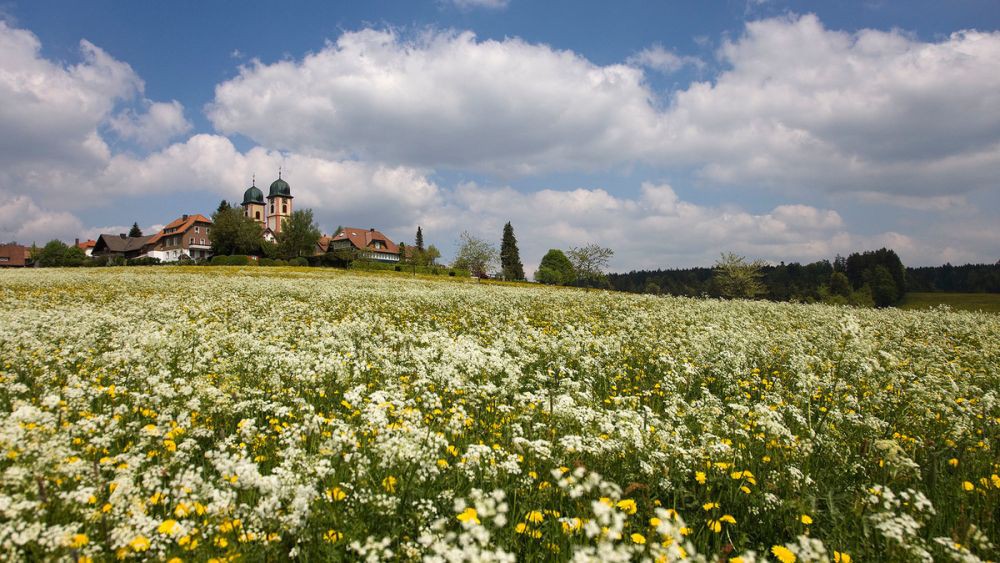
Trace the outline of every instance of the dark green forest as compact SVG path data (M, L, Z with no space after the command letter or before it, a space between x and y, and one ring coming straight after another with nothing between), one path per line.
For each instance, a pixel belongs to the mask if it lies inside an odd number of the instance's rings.
M847 257L837 256L833 261L825 260L804 264L795 262L761 266L758 274L765 290L759 297L776 301L824 302L873 306L888 306L896 303L908 292L1000 292L1000 263L957 266L947 265L932 267L906 268L893 250L883 249L851 254ZM720 297L721 293L717 283L716 270L709 266L681 269L645 270L609 274L608 278L613 288L621 291L695 297L700 296Z

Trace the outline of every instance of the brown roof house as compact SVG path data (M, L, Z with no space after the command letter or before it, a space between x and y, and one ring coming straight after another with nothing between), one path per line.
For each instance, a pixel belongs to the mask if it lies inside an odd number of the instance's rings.
M321 244L326 241L328 252L334 252L344 250L353 250L358 258L366 259L384 262L399 262L400 255L398 246L382 233L373 228L367 230L354 228L344 228L327 241L320 240Z
M92 252L92 256L99 257L99 256L118 257L129 259L138 257L144 253L143 249L146 243L151 237L130 237L123 233L118 235L110 234L101 234L96 241Z
M0 268L13 267L24 267L31 264L31 255L30 248L13 243L7 244L0 244Z
M211 246L210 231L213 224L211 220L200 214L185 215L169 223L158 233L148 238L144 245L143 254L148 257L159 258L161 262L173 262L185 257L197 260L204 260L211 257Z

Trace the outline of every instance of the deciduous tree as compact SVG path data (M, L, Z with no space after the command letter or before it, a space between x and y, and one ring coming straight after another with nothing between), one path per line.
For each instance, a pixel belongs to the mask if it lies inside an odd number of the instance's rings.
M480 277L486 277L495 267L498 253L496 249L489 243L472 235L467 232L463 232L460 237L459 246L453 265L454 268L465 269L474 275Z
M731 252L721 254L721 259L715 263L713 280L719 293L722 297L733 299L752 299L765 293L766 289L762 281L762 274L761 270L765 263L759 260L748 262L746 258Z
M314 222L312 209L295 210L282 224L281 232L277 236L279 252L283 258L288 259L312 256L316 250L316 245L322 233Z

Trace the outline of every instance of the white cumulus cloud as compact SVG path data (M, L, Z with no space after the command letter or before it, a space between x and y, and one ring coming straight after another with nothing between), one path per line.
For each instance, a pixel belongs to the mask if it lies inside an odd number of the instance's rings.
M151 148L157 148L162 146L172 139L179 137L192 129L192 125L184 116L183 105L179 102L175 100L169 102L148 102L148 109L143 113L138 113L131 109L127 109L111 118L110 127L123 138L134 140L144 147Z

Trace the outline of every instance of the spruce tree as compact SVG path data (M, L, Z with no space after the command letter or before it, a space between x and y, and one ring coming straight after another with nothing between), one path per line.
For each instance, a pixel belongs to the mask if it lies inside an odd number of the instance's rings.
M416 248L418 252L422 253L424 250L424 244L422 230L420 226L418 226L416 234L415 243Z
M142 237L143 234L136 221L134 223L130 230L128 234L129 237Z
M516 240L511 223L507 222L503 230L502 240L500 254L502 272L505 279L512 280L522 280L525 278L522 264L520 258Z
M223 199L220 203L215 213L219 213L231 208L231 206L229 202Z

